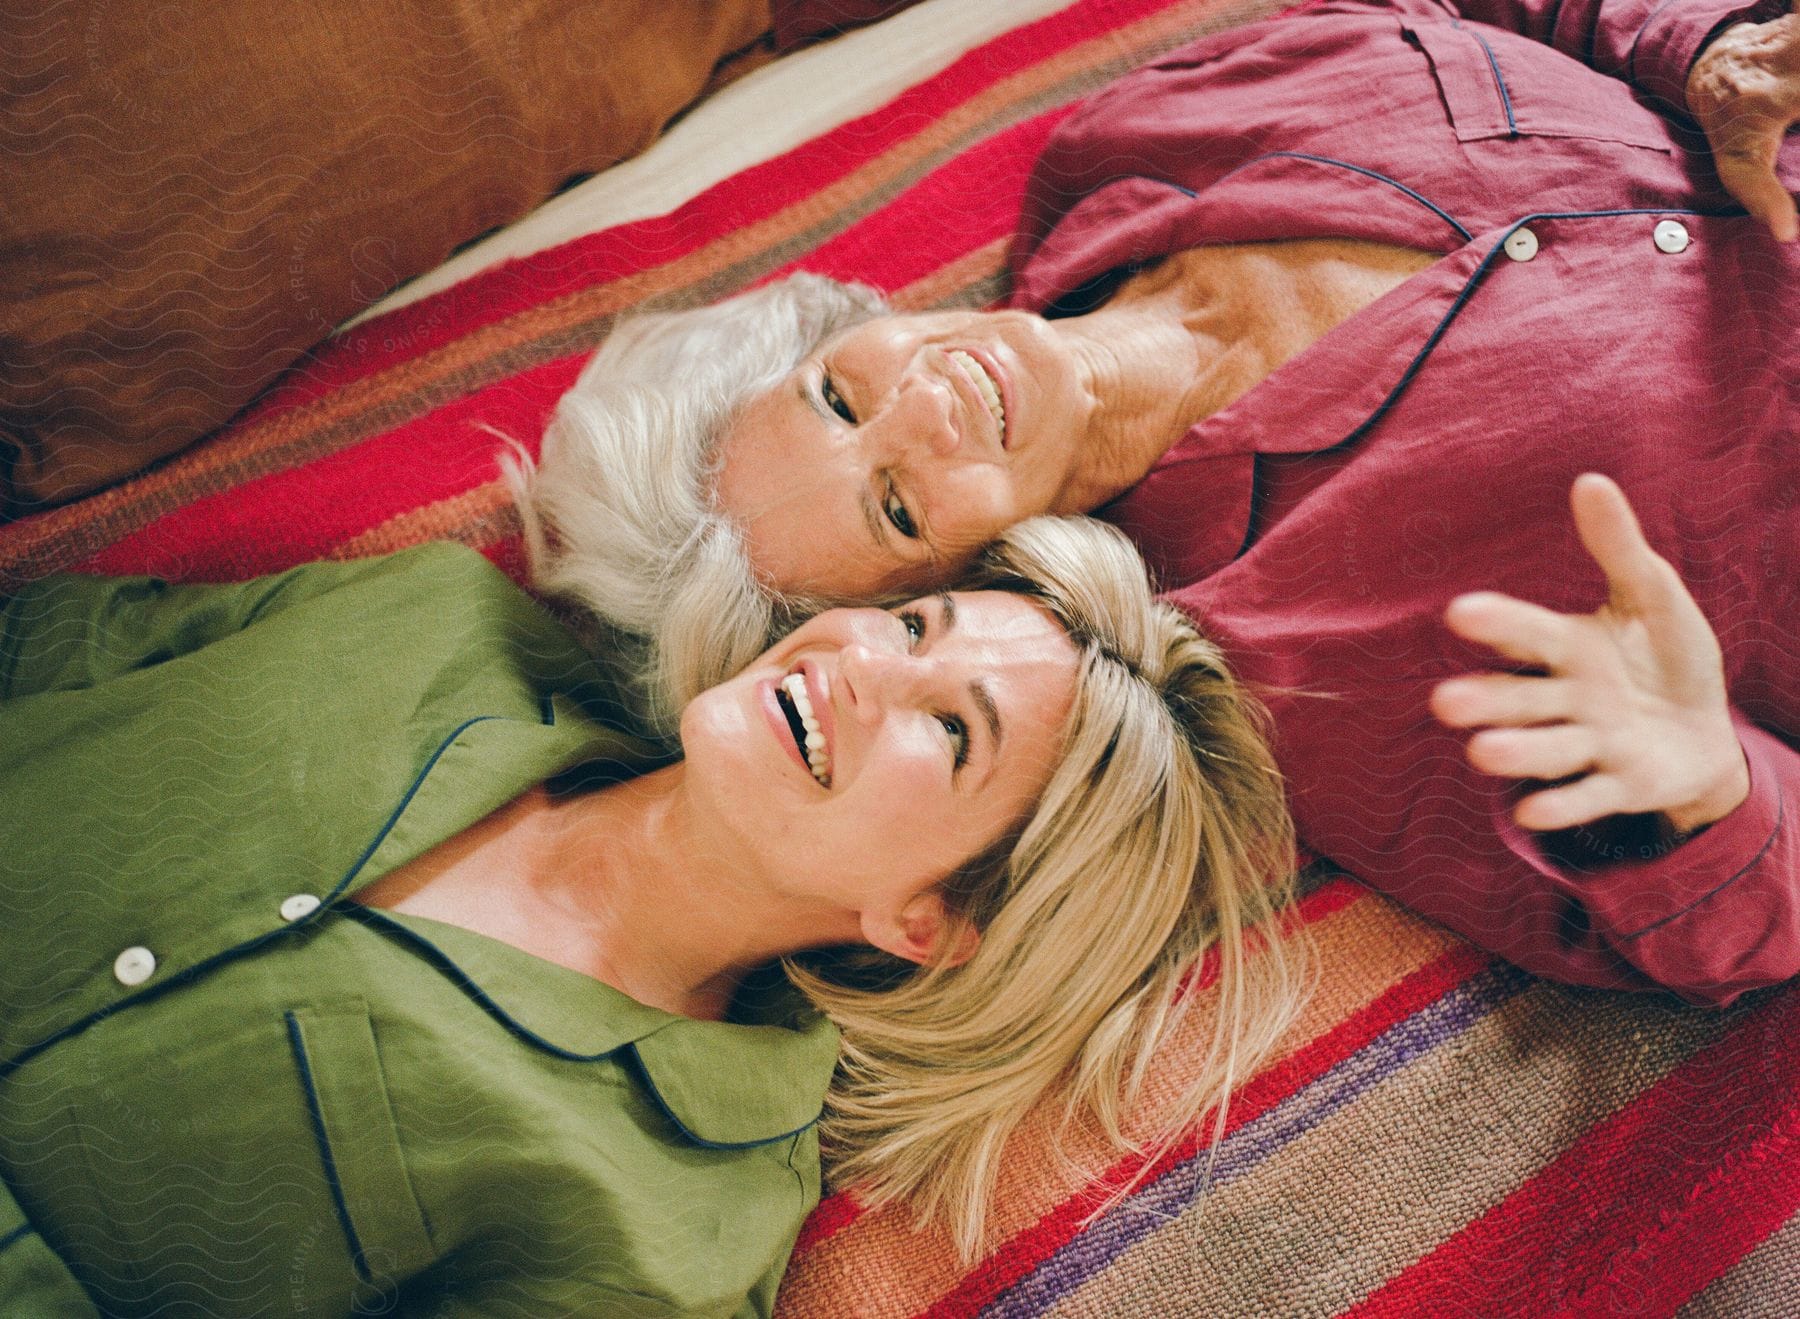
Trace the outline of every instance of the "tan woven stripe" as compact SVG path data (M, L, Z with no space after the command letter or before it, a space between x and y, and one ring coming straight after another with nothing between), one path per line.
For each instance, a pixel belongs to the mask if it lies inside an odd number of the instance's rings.
M1793 1319L1800 1314L1800 1215L1796 1215L1679 1310L1677 1319Z
M383 554L432 540L453 539L481 548L520 533L519 519L504 482L497 480L391 518L368 531L339 544L325 557L340 560Z
M847 1297L856 1297L855 1314L873 1319L914 1315L953 1288L965 1272L947 1238L938 1231L916 1232L902 1206L869 1213L793 1261L781 1292L781 1319L841 1319ZM1372 1002L1395 983L1444 953L1457 940L1371 893L1316 923L1312 930L1322 971L1318 990L1289 1034L1286 1053L1320 1036ZM1058 1117L1048 1105L1036 1112L1009 1144L993 1209L994 1240L1003 1241L1031 1226L1071 1195L1071 1184L1056 1154ZM1159 1057L1150 1089L1151 1103L1166 1102L1197 1070L1214 1021L1217 993L1206 993L1196 1003L1180 1042ZM1060 1141L1077 1165L1106 1166L1105 1146L1094 1131L1077 1129Z
M893 293L890 299L894 306L907 312L953 305L981 305L972 300L980 296L982 303L993 300L980 295L1002 276L1009 239L998 239L973 250Z
M1175 1222L1138 1244L1051 1312L1066 1319L1109 1319L1121 1315L1332 1315L1361 1299L1515 1190L1593 1127L1724 1032L1739 1014L1676 1009L1653 997L1582 993L1541 982L1291 1142L1249 1176L1218 1188Z
M0 589L80 560L184 504L340 450L523 369L596 344L617 312L627 308L700 304L724 295L797 257L884 204L969 144L1100 83L1198 31L1229 25L1275 8L1266 0L1220 11L1213 0L1192 0L1071 49L984 91L863 168L761 222L746 226L676 261L534 307L399 366L350 384L328 396L222 433L148 475L23 525L0 539Z

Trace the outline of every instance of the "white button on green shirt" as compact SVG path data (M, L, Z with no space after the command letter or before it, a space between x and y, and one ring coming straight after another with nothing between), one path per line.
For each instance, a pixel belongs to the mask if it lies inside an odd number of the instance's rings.
M563 630L475 552L443 545L220 588L64 577L28 589L0 611L0 1313L143 1314L722 1315L767 1315L795 1233L820 1192L815 1121L836 1057L835 1031L772 988L732 1023L696 1022L647 1007L598 982L467 930L364 908L345 897L548 777L599 760L629 774L655 762L655 749L616 730L602 677Z

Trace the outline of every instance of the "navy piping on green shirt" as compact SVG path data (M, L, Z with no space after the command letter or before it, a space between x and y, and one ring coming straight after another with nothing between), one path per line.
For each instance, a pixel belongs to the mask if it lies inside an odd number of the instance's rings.
M253 952L268 943L312 925L343 894L398 821L440 758L461 734L476 723L507 718L496 714L471 717L450 732L428 759L381 828L313 913L294 922L286 923L200 961L68 1025L0 1063L1 1081L40 1053L76 1035L114 1012L143 1003L190 981L227 962ZM544 723L554 725L554 714L546 702Z
M363 1247L356 1233L339 1177L314 1080L312 1069L298 1021L293 1010L283 1013L289 1039L305 1095L310 1121L335 1210L349 1247L353 1266L359 1278L365 1282L372 1281L367 1265Z
M718 1150L744 1150L790 1140L817 1123L818 1115L788 1132L745 1142L716 1142L700 1137L685 1126L667 1105L633 1043L591 1054L576 1053L544 1038L514 1018L463 971L452 958L428 938L375 909L348 903L338 913L407 944L440 970L460 990L503 1027L518 1038L554 1056L573 1062L594 1062L610 1058L623 1050L629 1053L632 1064L657 1107L685 1139L698 1146Z
M756 1140L737 1142L718 1142L703 1138L690 1130L673 1112L661 1095L648 1069L644 1065L635 1044L626 1045L636 1071L661 1112L685 1139L702 1148L724 1151L734 1151L751 1149L791 1140L817 1123L822 1113L805 1123L789 1131Z

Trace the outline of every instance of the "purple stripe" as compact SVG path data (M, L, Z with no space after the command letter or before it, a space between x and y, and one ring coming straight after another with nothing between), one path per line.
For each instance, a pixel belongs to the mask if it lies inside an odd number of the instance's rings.
M1507 964L1497 962L1395 1025L1313 1082L1225 1138L1212 1167L1211 1185L1222 1185L1249 1174L1281 1148L1313 1128L1416 1059L1456 1037L1535 982L1530 975ZM1020 1319L1041 1314L1115 1261L1123 1252L1177 1218L1206 1190L1206 1150L1143 1187L1089 1226L982 1310L989 1319Z

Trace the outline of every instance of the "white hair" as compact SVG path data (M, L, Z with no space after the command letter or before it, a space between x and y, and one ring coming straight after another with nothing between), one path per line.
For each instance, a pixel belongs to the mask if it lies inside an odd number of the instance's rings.
M670 733L687 700L740 670L782 632L823 602L783 597L755 575L738 528L718 511L712 499L719 440L744 404L774 385L828 338L889 310L879 292L802 273L708 307L632 317L618 324L556 408L536 464L521 453L502 462L521 516L533 584L541 593L574 604L592 618L583 627L595 649L612 663L640 717L657 732Z

